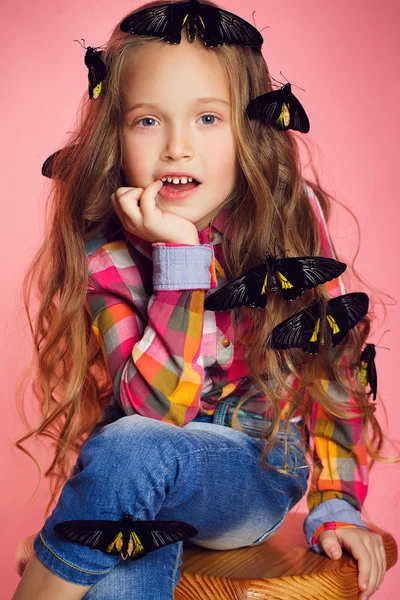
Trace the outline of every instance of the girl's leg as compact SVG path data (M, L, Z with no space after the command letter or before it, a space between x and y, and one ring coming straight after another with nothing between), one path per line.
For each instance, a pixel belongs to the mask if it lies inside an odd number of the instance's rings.
M83 448L79 460L81 470L67 481L56 508L35 540L35 551L38 557L50 570L67 581L83 586L97 584L87 593L87 598L111 598L106 580L112 581L111 571L119 563L113 574L115 583L120 587L115 597L121 600L137 598L142 600L174 598L172 590L180 579L177 564L180 560L180 549L174 544L127 565L116 557L62 540L53 531L54 524L64 520L118 518L125 512L139 519L179 519L196 526L200 533L192 541L206 547L221 549L232 548L260 543L278 528L290 508L299 501L306 489L308 470L306 463L294 449L288 456L289 471L299 477L297 483L288 475L260 469L258 465L262 441L221 425L193 422L182 428L136 415L122 418L106 427ZM283 444L278 444L269 454L269 462L274 466L283 467Z

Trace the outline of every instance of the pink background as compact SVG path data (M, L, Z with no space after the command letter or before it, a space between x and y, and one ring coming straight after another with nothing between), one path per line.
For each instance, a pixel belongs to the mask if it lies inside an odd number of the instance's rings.
M389 426L384 428L391 438L399 438L398 402L394 372L399 360L399 325L394 301L399 297L398 261L399 257L398 202L395 180L398 174L397 143L400 136L397 113L400 102L400 86L397 67L399 58L399 5L396 1L288 0L284 4L253 0L245 5L238 0L226 0L222 6L251 22L253 10L258 29L265 27L263 51L273 77L282 81L280 69L288 80L306 90L292 89L305 107L311 122L311 131L306 137L313 143L316 162L326 188L355 212L362 228L361 247L355 266L369 283L392 297L382 297L389 305L387 319L383 326L380 315L369 341L377 342L385 329L390 329L381 343L392 351L378 350L377 362L380 388L388 413ZM34 5L30 2L7 2L3 8L2 29L2 88L3 142L1 146L4 189L1 220L2 264L2 312L5 326L2 331L0 366L3 380L0 463L2 470L3 492L1 496L2 533L1 564L3 598L10 598L19 580L12 562L18 541L41 528L48 483L42 483L36 498L25 507L37 484L37 472L33 463L11 444L25 432L14 403L16 384L30 355L30 338L20 291L23 276L43 233L45 179L41 175L41 166L46 157L58 148L73 125L75 111L82 96L87 90L87 70L83 63L84 51L73 39L83 37L88 45L97 46L105 43L115 23L139 3L125 1L87 0L38 0ZM371 470L371 485L365 506L373 518L400 541L399 505L399 467L378 465ZM356 248L356 226L343 209L336 207L331 228L334 241L343 259L350 263ZM382 587L373 597L379 600L397 597L400 570L398 565L386 574ZM29 444L28 448L39 457L43 470L50 459L45 444ZM296 509L307 513L304 499Z

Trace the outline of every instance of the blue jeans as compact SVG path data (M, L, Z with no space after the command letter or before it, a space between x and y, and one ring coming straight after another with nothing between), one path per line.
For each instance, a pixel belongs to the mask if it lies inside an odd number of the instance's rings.
M60 539L53 530L55 523L75 519L118 519L126 512L138 519L171 519L184 521L196 527L199 533L189 541L205 548L225 550L260 544L278 529L290 509L299 502L306 490L309 471L303 451L292 444L288 445L287 472L262 469L259 462L265 441L257 437L255 430L243 433L217 422L228 417L220 411L219 416L198 418L182 427L136 415L122 417L106 425L95 428L82 446L73 474L65 484L57 505L34 540L34 549L37 556L52 572L73 583L93 586L85 596L89 600L171 600L180 577L182 542L169 545L132 562L93 549ZM282 469L284 452L282 421L278 440L268 455L268 463ZM298 423L290 423L290 435L293 442L302 443Z

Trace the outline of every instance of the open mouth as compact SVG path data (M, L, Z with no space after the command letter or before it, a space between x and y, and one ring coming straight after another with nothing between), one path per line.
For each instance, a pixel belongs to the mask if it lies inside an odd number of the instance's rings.
M172 182L164 181L162 186L169 190L174 191L183 191L193 189L193 188L198 186L199 182L193 178L191 182L184 183L180 183L176 184Z

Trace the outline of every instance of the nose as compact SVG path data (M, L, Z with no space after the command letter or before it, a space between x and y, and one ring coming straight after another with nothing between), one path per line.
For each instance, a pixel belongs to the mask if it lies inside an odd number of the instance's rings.
M192 136L189 128L182 123L180 124L171 124L167 129L164 149L163 154L164 158L171 158L175 160L184 157L189 157L193 156L194 149Z

